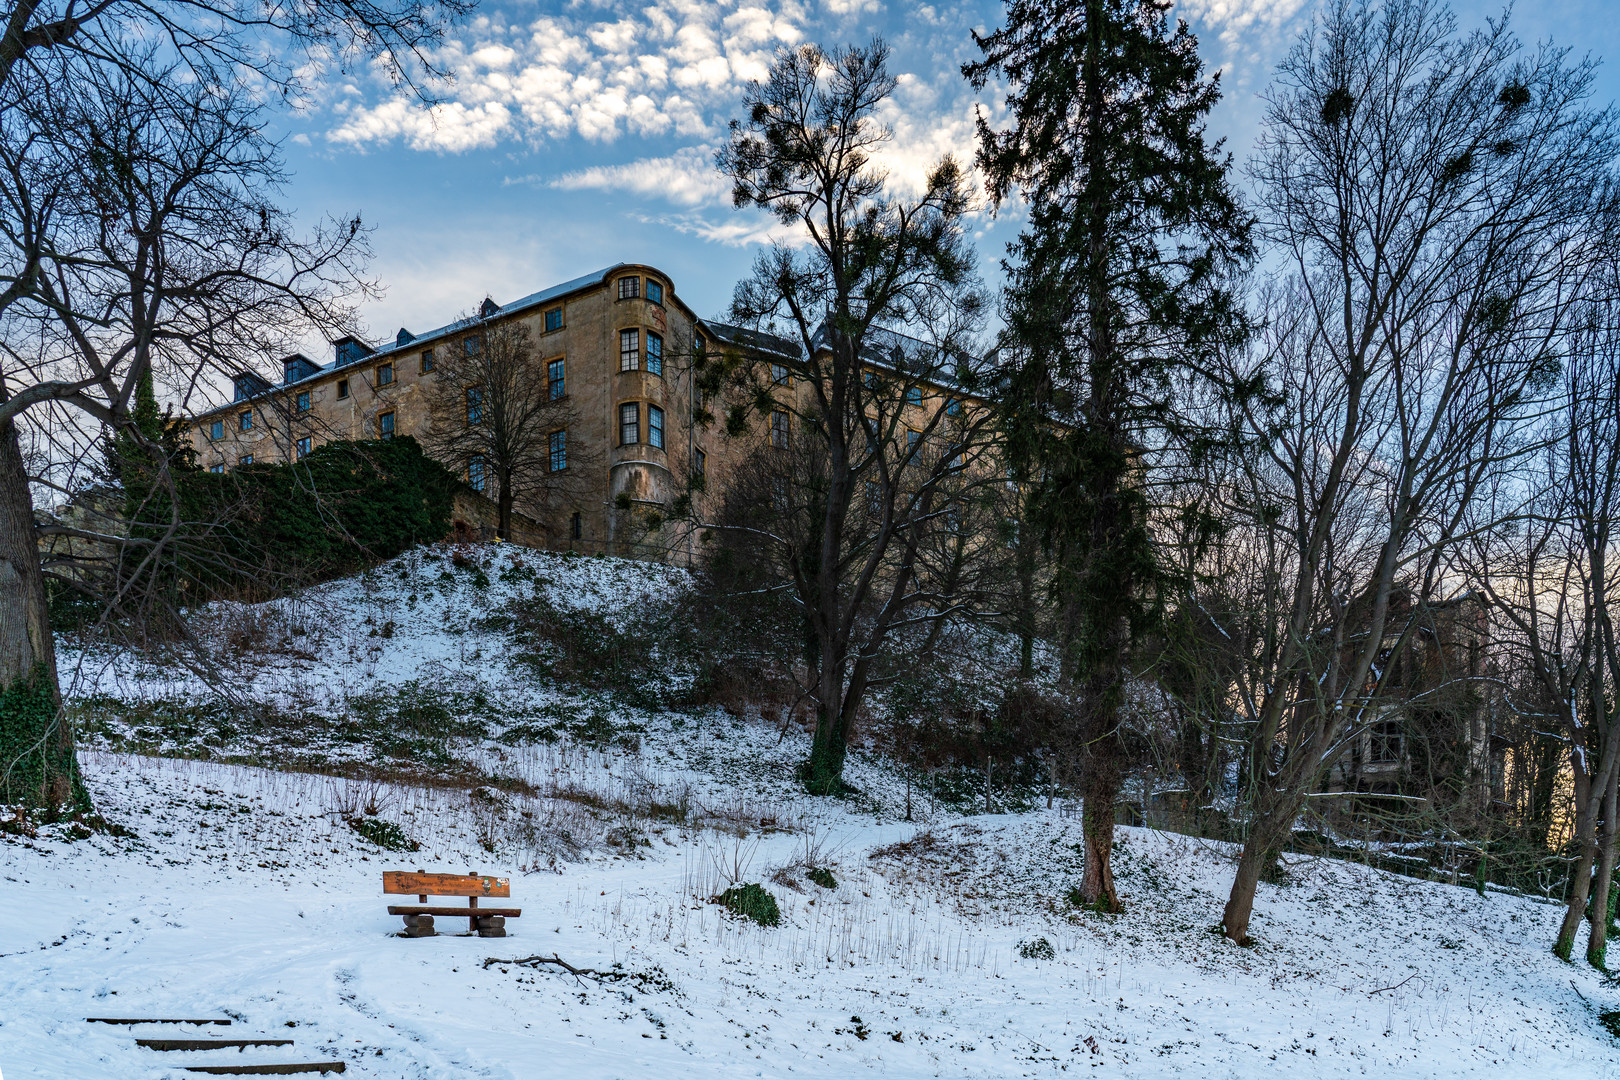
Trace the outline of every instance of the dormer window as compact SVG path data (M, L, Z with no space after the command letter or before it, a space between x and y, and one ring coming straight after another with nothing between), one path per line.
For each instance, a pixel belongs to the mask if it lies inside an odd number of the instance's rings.
M640 278L635 276L629 276L618 279L618 298L622 300L640 297Z
M662 305L663 301L663 289L662 284L650 278L646 282L646 298L650 301Z

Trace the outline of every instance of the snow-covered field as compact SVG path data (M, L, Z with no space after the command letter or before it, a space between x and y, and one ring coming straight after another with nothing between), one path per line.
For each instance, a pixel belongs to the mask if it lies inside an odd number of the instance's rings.
M1620 988L1547 952L1560 911L1532 900L1404 879L1337 861L1294 860L1289 886L1261 886L1252 950L1212 935L1232 867L1224 846L1140 829L1121 829L1119 867L1127 914L1110 919L1068 910L1062 896L1079 875L1079 823L1071 808L972 817L918 804L916 822L902 820L903 789L879 762L858 757L849 774L864 797L841 801L797 795L789 777L804 748L798 734L704 710L632 716L594 696L563 692L503 662L501 633L473 626L516 591L546 587L558 601L619 607L671 583L668 570L525 554L541 580L489 572L487 586L441 576L439 555L415 555L408 572L328 585L283 614L303 627L296 645L229 658L247 695L313 716L403 680L482 687L495 718L488 732L454 740L455 783L346 779L235 762L273 763L283 730L201 732L188 754L212 743L211 762L129 753L171 739L173 731L100 730L82 762L100 812L136 833L74 840L58 825L0 842L0 1073L7 1079L184 1076L181 1066L229 1061L344 1061L356 1077L971 1076L1580 1076L1620 1075L1616 1043L1596 1015L1620 1007ZM456 936L457 920L439 919L439 938L401 940L380 885L384 868L511 875L515 918L505 939ZM122 662L87 665L81 688L132 702L191 692L187 678ZM500 724L603 712L636 738L505 740ZM137 1049L135 1034L260 1035L295 1039L295 1047L177 1054ZM732 879L763 882L781 903L781 926L758 928L707 901ZM350 764L383 752L333 726L282 754ZM85 1016L234 1017L231 1028L173 1032L85 1024ZM389 853L357 835L346 819L370 815L398 824L421 848ZM601 981L518 961L538 955L623 975ZM810 865L833 871L832 890L805 879Z

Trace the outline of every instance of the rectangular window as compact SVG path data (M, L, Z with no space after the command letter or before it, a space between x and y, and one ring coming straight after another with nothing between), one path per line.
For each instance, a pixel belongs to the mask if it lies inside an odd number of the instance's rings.
M549 399L554 400L560 399L566 396L565 361L561 359L550 361L548 367Z
M571 537L574 541L582 539L583 526L581 513L577 511L572 514L570 525Z
M621 371L634 371L639 369L640 363L640 334L638 329L627 329L620 332Z
M302 391L297 394L296 399L296 411L299 413L306 413L310 411L311 403L311 396L309 391Z
M567 467L567 434L565 429L550 433L549 440L549 455L550 471L555 472L564 471Z
M559 307L544 312L544 332L550 332L560 330L563 325L563 309Z
M620 278L618 284L618 296L620 300L637 298L640 294L639 284L640 278L633 276Z
M782 410L774 410L771 415L770 439L773 446L780 449L786 449L788 445L790 428L789 414Z
M253 429L253 418L251 410L243 411L239 416L239 430L246 432Z
M916 386L908 388L905 396L907 405L920 406L923 400L922 389Z
M392 411L378 415L378 422L379 438L389 440L393 438L395 433L395 415Z
M388 386L394 384L394 366L390 363L381 365L376 370L376 384L378 388Z
M921 439L921 433L916 430L908 429L907 434L907 451L914 451L917 447Z
M701 477L706 475L706 452L700 448L695 448L693 454L693 461L692 466L694 475Z
M212 473L221 474L225 472L225 465L223 462L219 462L212 465L209 470Z
M485 459L480 455L475 455L469 460L468 473L468 479L469 485L474 491L483 492L486 486L486 470Z
M662 305L663 301L663 291L661 283L649 278L646 283L646 296L649 301Z
M633 402L621 404L619 409L620 421L621 445L632 445L640 442L639 427L639 405Z
M347 379L337 381L336 397L340 400L349 398L349 384Z
M694 340L694 355L701 357L706 355L706 343L705 338L701 335L695 335Z
M295 444L296 454L296 459L301 459L308 456L312 449L312 441L311 437L304 437L297 440Z
M955 399L950 399L946 406L946 414L951 417L959 417L962 412L962 406L960 401Z
M433 372L435 369L434 349L426 349L421 353L420 368L420 373L425 374Z
M650 373L662 376L662 361L663 339L659 335L649 332L646 341L646 370Z
M648 405L648 443L655 448L662 449L664 445L664 412L659 406Z
M475 335L467 337L463 341L463 347L465 355L470 356L478 356L481 352L482 341L480 337Z
M467 424L476 425L480 423L482 418L482 407L483 389L480 385L466 389L466 408Z
M790 377L788 370L784 365L776 363L770 364L771 380L774 385L788 385Z
M1402 759L1402 732L1400 722L1384 720L1375 724L1372 729L1369 762L1378 764L1397 763Z
M240 457L239 460L239 466L253 465L254 457L251 453Z
M213 420L210 425L210 438L215 439L220 439L223 437L224 425L222 420Z

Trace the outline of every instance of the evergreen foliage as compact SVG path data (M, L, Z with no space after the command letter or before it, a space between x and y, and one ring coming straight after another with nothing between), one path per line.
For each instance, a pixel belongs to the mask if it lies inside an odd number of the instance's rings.
M1008 429L1014 468L1038 482L1029 511L1054 553L1065 671L1082 692L1081 740L1085 753L1089 899L1118 907L1108 860L1121 767L1116 728L1130 645L1151 622L1158 569L1149 532L1145 456L1174 423L1173 390L1207 353L1239 340L1246 324L1225 280L1250 252L1249 220L1228 183L1229 160L1204 139L1204 117L1218 99L1218 79L1204 77L1195 39L1181 22L1169 30L1166 0L1088 0L1079 6L1047 0L1015 0L1003 28L975 38L985 57L963 71L978 90L994 80L1008 85L1009 127L999 131L981 117L979 162L998 205L1019 188L1028 204L1029 224L1009 249L1006 332Z
M51 737L53 726L66 721L60 714L51 674L42 662L29 675L0 688L0 803L41 806L52 812L71 811L88 812L92 806L78 770L71 742ZM49 789L61 777L69 778L69 806L52 806Z
M717 902L735 914L752 920L762 926L773 927L780 924L780 913L776 899L757 882L729 888L716 897Z
M252 596L272 593L279 585L330 579L396 555L414 544L441 539L448 530L457 478L425 455L414 440L406 436L388 441L328 442L294 464L252 464L221 474L201 472L172 459L167 483L135 455L116 451L132 542L124 547L118 566L118 596L164 595L178 605L225 595Z

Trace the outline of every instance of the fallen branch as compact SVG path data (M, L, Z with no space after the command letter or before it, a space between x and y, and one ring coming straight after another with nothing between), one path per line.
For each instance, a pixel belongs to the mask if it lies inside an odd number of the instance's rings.
M1381 988L1368 992L1369 996L1373 996L1384 992L1398 989L1414 979L1420 976L1421 972L1415 972L1398 983L1391 986Z
M531 957L512 959L486 958L481 965L486 969L495 965L527 966L537 968L543 965L553 965L561 968L579 980L585 976L599 981L615 981L630 978L632 974L623 970L600 971L595 969L576 967L555 955L548 957L536 955Z

